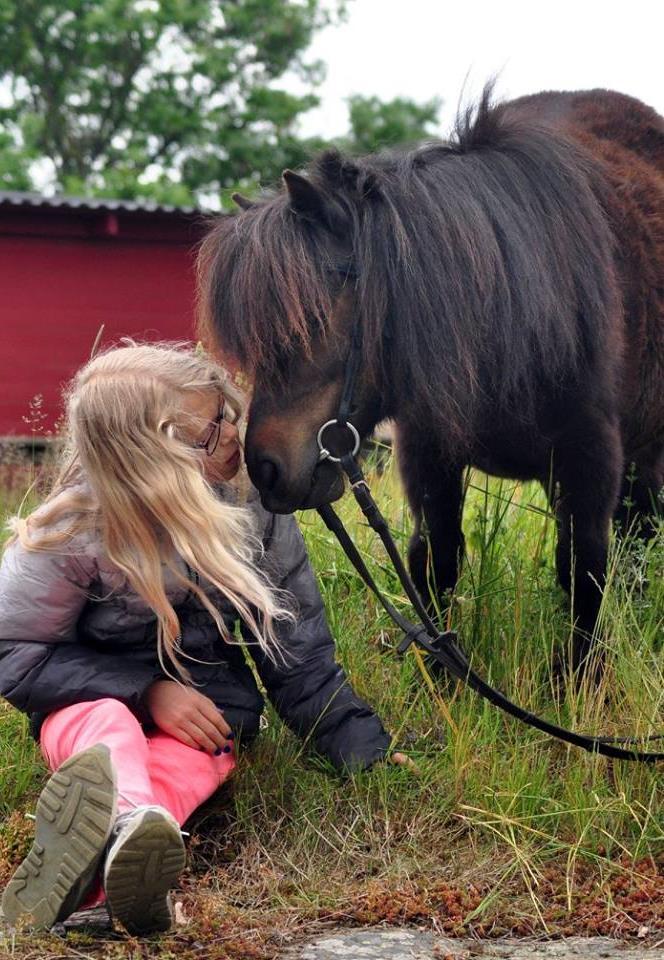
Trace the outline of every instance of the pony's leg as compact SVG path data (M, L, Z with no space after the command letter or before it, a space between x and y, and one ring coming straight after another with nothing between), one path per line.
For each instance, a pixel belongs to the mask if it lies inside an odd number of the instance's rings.
M427 448L428 440L416 444L397 432L397 450L400 468L409 503L415 522L415 528L410 541L408 554L411 576L420 595L433 614L436 606L432 593L443 607L449 602L448 595L455 587L464 553L464 539L461 523L464 497L463 466L443 464L441 458Z
M601 602L605 579L611 519L618 499L622 467L622 447L618 427L607 420L580 428L556 448L554 474L558 489L555 502L558 532L556 558L558 578L561 586L572 595L574 627L572 665L575 671L582 673L592 649L592 640Z

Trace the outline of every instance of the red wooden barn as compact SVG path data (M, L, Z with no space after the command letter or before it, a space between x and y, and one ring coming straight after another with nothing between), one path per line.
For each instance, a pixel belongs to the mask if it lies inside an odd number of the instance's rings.
M40 195L0 191L0 360L3 380L0 395L0 437L30 437L33 427L25 421L35 397L43 397L40 409L47 416L37 424L40 433L51 429L60 412L59 398L62 386L88 357L102 323L104 327L102 343L108 344L125 335L145 339L192 339L195 293L194 262L196 247L206 228L205 215L193 208L176 208L145 202L116 201L105 199L47 198Z

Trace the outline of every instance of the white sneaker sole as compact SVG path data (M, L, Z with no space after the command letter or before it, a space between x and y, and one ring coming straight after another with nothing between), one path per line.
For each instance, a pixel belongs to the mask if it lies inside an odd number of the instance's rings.
M104 883L108 906L112 916L121 922L128 932L138 935L169 930L172 924L172 915L168 891L175 884L185 865L186 853L180 832L175 823L156 811L147 811L106 865Z

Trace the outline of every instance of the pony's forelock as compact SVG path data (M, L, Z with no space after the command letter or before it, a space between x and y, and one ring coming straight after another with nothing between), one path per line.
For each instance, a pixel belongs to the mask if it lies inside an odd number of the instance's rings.
M210 347L236 359L249 374L260 373L261 380L277 385L289 356L302 353L309 358L315 334L325 334L333 304L324 275L330 263L319 227L301 222L290 210L286 196L281 195L268 202L258 203L238 217L223 216L202 243L199 259L199 331Z

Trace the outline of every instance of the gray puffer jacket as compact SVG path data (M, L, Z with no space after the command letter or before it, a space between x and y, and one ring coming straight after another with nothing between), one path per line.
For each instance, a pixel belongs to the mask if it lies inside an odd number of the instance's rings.
M0 695L20 710L32 714L32 733L38 738L42 722L50 712L75 703L109 697L123 701L146 726L151 722L143 697L153 680L164 678L157 656L155 615L105 555L99 538L81 534L57 552L28 551L16 542L6 550L0 568ZM275 666L254 643L248 646L269 698L286 724L341 770L367 767L385 755L390 739L374 712L355 694L334 656L334 644L327 625L322 601L295 518L266 513L255 494L248 501L265 548L263 563L273 583L289 591L296 600L297 623L279 625L278 636L288 655L288 664ZM183 660L199 690L214 701L244 745L256 736L264 703L241 647L226 643L197 597L165 572L167 593L180 618L182 650L196 660ZM232 634L238 615L211 584L200 584L222 614ZM191 580L195 575L181 559L180 570Z

